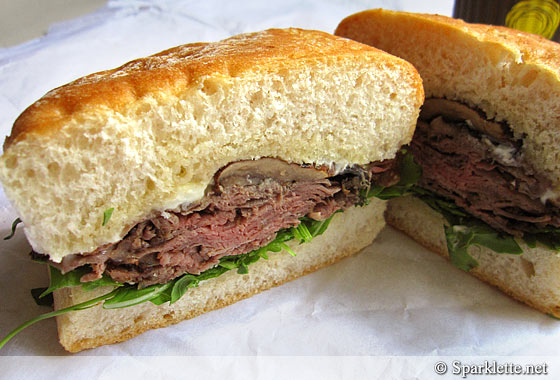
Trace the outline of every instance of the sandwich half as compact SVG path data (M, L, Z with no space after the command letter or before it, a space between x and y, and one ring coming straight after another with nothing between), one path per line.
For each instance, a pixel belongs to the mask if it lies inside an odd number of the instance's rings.
M421 79L411 64L366 45L321 32L296 29L283 29L240 35L219 42L184 45L124 65L116 69L92 74L49 92L17 118L0 160L0 175L6 194L19 214L35 260L49 264L51 284L40 296L53 293L61 345L71 352L122 341L154 327L162 327L232 303L340 260L368 245L384 224L385 199L404 193L417 178L417 169L401 147L411 140L423 97Z
M509 295L555 317L560 317L560 160L560 45L538 36L502 27L468 24L463 21L441 16L378 10L372 10L347 17L337 28L336 34L377 47L411 62L419 70L427 95L410 149L423 173L411 196L391 201L387 211L387 222L402 230L425 246L450 259L456 266L496 286Z

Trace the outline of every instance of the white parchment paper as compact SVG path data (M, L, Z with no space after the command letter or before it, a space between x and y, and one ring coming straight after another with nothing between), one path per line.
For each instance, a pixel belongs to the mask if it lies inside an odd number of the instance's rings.
M154 355L484 355L559 355L560 322L516 302L459 270L391 228L386 228L375 243L360 254L328 268L231 306L167 328L151 331L129 341L84 352L77 356ZM419 2L415 1L274 0L262 1L139 1L115 0L99 11L82 18L54 26L45 37L11 48L0 50L0 136L8 135L14 120L26 107L49 90L91 72L115 67L131 59L151 54L182 43L218 40L239 33L269 28L294 26L333 32L340 19L357 11L377 7L451 15L452 1ZM47 280L44 266L30 263L27 254L30 249L20 230L13 239L0 243L0 335L4 335L21 323L47 310L36 305L29 294L30 288L46 286ZM32 326L18 335L1 351L0 355L67 355L58 344L54 319ZM0 193L0 235L7 235L12 222L17 216ZM1 360L6 373L35 376L34 366L16 366L17 361Z

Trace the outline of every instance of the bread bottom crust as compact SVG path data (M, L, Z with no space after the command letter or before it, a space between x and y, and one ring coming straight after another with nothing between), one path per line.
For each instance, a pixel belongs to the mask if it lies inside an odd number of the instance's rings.
M560 256L553 251L539 244L536 248L529 248L523 241L518 241L523 251L523 255L499 254L485 247L471 246L467 252L479 262L478 267L468 272L480 279L498 288L515 299L555 317L560 318ZM419 199L413 196L407 196L389 201L386 213L386 220L388 224L402 231L427 248L449 260L449 256L444 230L445 219L442 215L432 209Z
M351 208L334 216L326 232L309 242L301 245L293 241L288 243L296 254L295 258L285 251L275 253L269 252L269 260L262 259L249 266L249 274L239 275L235 269L217 278L206 281L197 288L191 289L178 301L172 305L166 304L158 306L148 302L124 309L106 310L99 305L87 310L72 312L56 317L60 342L66 350L74 353L82 350L125 341L148 330L168 326L229 305L258 293L302 276L334 263L357 252L370 244L385 224L383 216L386 205L385 201L373 199L368 206ZM84 291L79 287L60 289L54 293L55 307L56 311L110 292L111 288L101 288L91 291Z

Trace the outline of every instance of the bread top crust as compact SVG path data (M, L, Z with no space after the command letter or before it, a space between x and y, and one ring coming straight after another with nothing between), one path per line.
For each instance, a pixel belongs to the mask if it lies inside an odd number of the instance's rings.
M408 62L368 46L322 32L288 29L240 35L220 42L193 44L173 48L150 57L129 62L117 69L93 74L51 91L25 111L17 120L0 159L0 178L6 193L22 220L27 238L36 252L48 254L56 262L69 254L92 251L100 246L118 241L138 222L163 211L173 209L200 199L215 173L230 162L272 157L299 164L337 165L362 164L394 157L397 151L411 139L423 98L423 89L419 74ZM113 210L109 222L102 222L106 210Z
M344 36L358 24L363 26L375 20L386 22L390 20L395 23L401 23L404 28L408 28L410 22L415 21L414 30L434 28L443 35L449 35L451 30L458 32L465 38L471 37L476 39L481 49L485 45L497 44L503 49L511 53L518 63L535 64L555 74L556 78L560 81L560 44L537 35L501 26L468 23L462 20L435 14L428 14L403 12L380 9L372 9L351 15L344 19L337 27L335 35ZM371 46L375 46L375 36L371 36ZM490 55L491 50L484 50Z
M290 68L292 62L311 61L329 56L353 56L376 55L389 62L399 65L403 64L399 59L377 49L340 38L324 32L292 28L288 29L270 29L263 32L239 35L216 43L195 43L178 46L147 57L131 61L115 69L94 73L52 90L26 109L15 122L10 136L5 139L4 150L29 134L48 134L59 128L78 114L91 112L95 109L109 109L120 112L128 105L147 95L174 96L197 84L198 80L207 76L218 77L239 77L250 71L265 72L284 66Z
M377 47L411 62L419 71L424 83L426 97L441 97L462 102L482 110L489 119L508 122L516 138L523 140L523 154L534 167L553 182L555 194L560 194L560 45L539 36L503 27L465 23L464 21L438 15L420 14L374 9L349 16L340 23L335 34Z

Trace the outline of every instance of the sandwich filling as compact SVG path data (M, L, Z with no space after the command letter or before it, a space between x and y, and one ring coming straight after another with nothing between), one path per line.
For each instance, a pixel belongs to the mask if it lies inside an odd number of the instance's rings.
M535 234L550 232L560 228L560 201L556 198L550 180L536 171L524 157L522 148L523 140L515 137L506 123L487 120L482 112L455 101L432 98L425 101L410 149L416 162L422 169L422 175L419 180L418 186L455 204L464 211L482 221L497 231L516 237L525 238Z
M105 274L118 283L138 284L143 287L155 284L164 284L186 273L197 275L219 264L223 257L241 255L267 245L276 238L278 231L298 226L303 216L318 221L324 221L336 212L366 202L368 193L372 187L383 188L399 183L398 160L392 159L363 166L353 165L336 174L326 166L302 166L271 158L234 162L221 169L215 176L202 200L173 210L168 210L135 225L120 242L103 246L92 252L67 256L59 263L49 261L50 265L66 273L78 268L89 267L90 271L80 277L82 282L96 281Z

